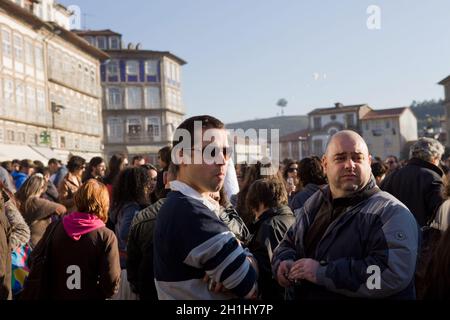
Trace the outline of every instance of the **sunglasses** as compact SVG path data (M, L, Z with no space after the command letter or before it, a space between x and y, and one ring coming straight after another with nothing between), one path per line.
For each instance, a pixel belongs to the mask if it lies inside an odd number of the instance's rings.
M298 169L296 168L290 168L287 170L289 173L298 171Z
M228 147L224 147L220 148L218 147L214 147L212 148L210 147L208 148L209 154L207 152L206 156L210 156L213 158L215 158L219 151L220 152L223 154L225 160L229 160L231 158L232 152L232 148ZM209 146L206 146L201 149L203 155L205 153L205 149ZM191 150L200 150L197 148L191 148Z

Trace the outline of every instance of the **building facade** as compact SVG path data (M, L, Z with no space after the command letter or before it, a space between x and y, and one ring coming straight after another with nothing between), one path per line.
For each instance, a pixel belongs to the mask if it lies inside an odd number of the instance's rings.
M182 122L185 111L181 94L181 68L186 62L169 52L142 50L139 45L135 46L130 44L123 49L121 34L107 30L98 31L75 31L79 36L83 37L86 41L108 53L110 59L101 65L101 76L103 96L102 106L104 134L105 155L109 157L116 152L124 153L131 157L135 155L145 155L147 162L156 163L158 149L171 144L173 134L177 126Z
M300 130L281 137L280 138L280 160L286 159L301 160L309 154L309 143L308 145L309 130Z
M450 119L450 75L438 83L444 87L444 100L445 116L445 120L446 120L443 126L442 126L444 130L444 137L441 139L444 140L447 147L450 147L450 127L449 123Z
M89 44L68 30L70 13L62 6L50 1L19 1L0 0L0 91L0 141L1 147L0 160L16 158L27 158L45 161L52 157L66 161L69 154L78 154L88 159L102 153L101 85L100 80L100 61L108 58L107 54Z
M417 123L417 119L409 107L397 108L378 110L373 110L368 113L361 119L362 135L367 144L369 151L372 156L377 156L383 159L391 155L402 158L402 151L404 154L407 143L418 139Z
M322 156L324 154L327 142L332 135L338 131L346 129L353 130L361 134L361 129L360 125L361 120L366 114L372 110L367 104L353 105L345 106L340 103L336 103L334 108L320 108L314 110L308 114L309 120L309 135L308 139L310 155Z

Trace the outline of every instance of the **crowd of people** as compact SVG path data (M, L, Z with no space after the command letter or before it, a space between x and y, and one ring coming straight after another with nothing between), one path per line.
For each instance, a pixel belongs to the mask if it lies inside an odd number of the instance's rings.
M443 162L444 148L439 141L422 137L410 147L410 158L400 162L394 155L383 159L372 156L365 142L356 132L345 130L332 135L324 154L297 160L288 159L276 164L266 161L234 164L224 124L212 116L196 116L186 120L176 129L189 133L191 138L176 134L172 146L163 147L158 154L158 163L147 163L142 155L129 160L122 154L114 154L108 161L96 156L88 162L80 156L71 156L66 164L51 158L47 165L30 159L5 161L0 168L0 299L33 300L37 299L90 300L238 299L287 300L373 298L396 299L450 299L450 163ZM203 160L199 163L187 161L196 151L211 152L214 162ZM193 138L198 134L215 138L210 140Z

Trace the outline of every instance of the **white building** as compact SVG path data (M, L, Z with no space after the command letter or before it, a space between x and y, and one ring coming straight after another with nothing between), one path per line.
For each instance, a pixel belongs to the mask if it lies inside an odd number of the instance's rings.
M373 110L368 113L361 119L362 127L362 135L368 146L370 152L372 156L378 156L383 159L391 155L401 158L401 154L407 143L418 139L417 128L417 119L409 107L398 108L378 110Z
M75 34L67 30L69 14L65 8L50 1L18 1L0 0L0 103L0 160L29 158L45 161L53 157L66 161L69 154L78 154L88 159L93 156L102 154L102 129L101 106L100 61L108 58L107 54L89 44Z
M336 103L334 108L320 108L314 110L308 114L309 120L309 146L310 155L322 156L325 151L326 145L330 137L337 132L346 129L353 130L361 134L360 125L360 119L372 110L367 104L353 105L345 106L340 103Z

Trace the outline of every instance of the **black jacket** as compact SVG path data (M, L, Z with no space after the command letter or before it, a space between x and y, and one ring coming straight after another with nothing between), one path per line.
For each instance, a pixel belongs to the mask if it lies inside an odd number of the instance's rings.
M444 189L442 177L444 172L438 167L429 162L414 158L412 158L405 167L395 171L388 176L381 185L381 189L390 193L406 205L415 217L420 226L426 225L428 221L434 217L439 207L444 201L443 193Z
M230 204L225 207L221 207L219 215L220 220L226 224L230 230L234 233L237 238L245 244L250 240L250 233L247 227L244 222L240 216L231 204Z
M263 300L282 300L284 297L284 289L280 287L272 277L271 265L272 253L281 241L287 231L296 220L291 210L288 206L282 206L275 208L271 208L263 213L258 220L248 227L253 235L248 244L249 249L256 259L258 263L259 271L258 283L259 291Z
M157 214L167 198L164 198L151 205L136 214L131 224L127 246L127 278L131 285L133 291L139 294L141 300L158 300L157 294L154 281L153 262L153 236L156 219Z

